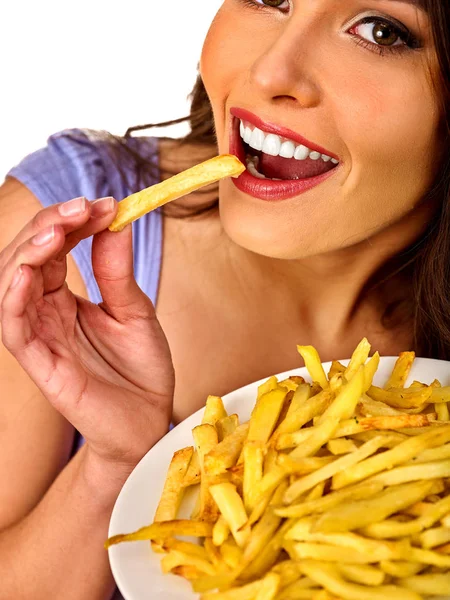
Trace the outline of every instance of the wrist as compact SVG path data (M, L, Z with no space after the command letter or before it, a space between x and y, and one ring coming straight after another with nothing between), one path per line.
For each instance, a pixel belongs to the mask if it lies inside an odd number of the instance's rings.
M124 484L136 465L126 465L107 460L100 457L86 445L79 450L80 470L80 475L89 491L89 495L92 500L96 501L106 509L112 509L119 494Z

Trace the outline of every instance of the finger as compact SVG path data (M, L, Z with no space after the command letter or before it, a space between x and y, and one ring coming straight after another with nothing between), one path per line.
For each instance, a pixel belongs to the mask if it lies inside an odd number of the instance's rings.
M91 215L89 220L82 226L78 229L66 235L65 243L60 251L55 258L51 260L42 267L43 273L45 293L49 293L54 291L62 286L66 278L67 270L67 265L66 256L80 241L89 237L107 228L109 224L113 221L117 211L117 203L113 197L106 197L93 201L90 205Z
M92 261L94 273L103 301L102 305L117 321L124 322L132 319L149 318L155 318L154 306L135 281L133 265L132 230L131 226L127 226L122 232L113 232L106 230L96 235L93 240Z
M68 239L67 248L63 254L67 254L80 240L88 237L106 228L114 218L117 204L112 198L108 197L89 202L85 198L81 197L43 209L38 212L33 218L17 235L14 239L2 252L2 263L7 262L18 246L41 231L53 225L61 225Z
M10 285L4 296L1 307L1 318L2 340L5 346L17 359L37 385L50 378L54 364L52 353L42 340L36 335L29 317L27 308L30 303L33 292L34 274L30 267L23 265L16 269Z
M58 258L69 253L80 241L96 234L107 228L114 219L117 212L118 202L112 197L106 197L95 200L90 203L90 216L89 220L76 230L72 231L66 235L66 240L63 248Z
M35 268L40 267L44 264L59 252L63 246L65 238L64 231L60 225L54 225L42 230L35 236L18 246L2 270L0 277L0 302L10 285L13 277L18 267L25 264Z
M17 248L19 246L44 229L47 229L53 225L61 225L66 233L78 228L90 219L90 204L84 197L76 198L64 203L53 205L39 211L22 229L15 237L13 241L6 247L2 254L3 264L8 261Z

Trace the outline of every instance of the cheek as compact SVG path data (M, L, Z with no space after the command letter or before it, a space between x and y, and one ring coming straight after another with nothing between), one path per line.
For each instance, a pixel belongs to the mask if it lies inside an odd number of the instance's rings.
M387 169L386 176L411 177L413 182L421 179L428 182L427 173L433 171L432 166L436 159L437 137L439 113L436 99L425 76L421 78L411 69L398 69L382 78L379 73L363 72L348 86L339 85L340 103L334 107L338 113L335 119L341 139L346 143L352 167L358 166L370 170Z
M224 122L224 106L228 96L232 90L239 89L240 85L244 82L252 63L252 53L256 49L250 42L249 26L242 17L237 18L235 6L230 5L234 3L225 2L217 14L207 34L203 47L200 62L200 72L214 112L216 130L221 133Z

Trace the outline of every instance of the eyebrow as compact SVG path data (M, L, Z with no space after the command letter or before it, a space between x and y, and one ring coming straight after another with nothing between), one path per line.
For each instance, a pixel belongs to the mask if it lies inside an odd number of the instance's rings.
M390 1L397 2L406 4L410 4L419 9L423 11L425 11L425 6L424 8L423 0L392 0Z

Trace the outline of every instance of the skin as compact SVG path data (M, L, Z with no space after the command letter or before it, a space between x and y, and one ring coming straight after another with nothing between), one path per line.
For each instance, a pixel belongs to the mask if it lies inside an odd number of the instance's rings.
M123 482L140 459L167 430L173 407L176 422L202 405L207 393L223 394L250 381L300 365L296 343L316 345L323 359L347 357L365 334L382 354L394 354L409 347L409 328L387 331L380 325L380 305L361 294L366 281L386 258L400 251L419 235L434 208L419 202L432 180L439 153L438 115L425 61L430 45L424 17L405 4L384 0L344 3L321 0L294 3L294 12L256 11L233 0L226 0L211 28L202 53L201 69L214 109L220 152L228 152L229 106L244 106L269 121L288 126L340 156L341 165L330 180L300 197L277 204L267 204L239 192L228 180L220 185L220 214L194 223L173 219L165 219L162 272L156 311L133 279L130 231L114 234L105 230L114 217L117 205L112 199L80 204L81 212L63 215L58 205L42 211L36 198L19 183L9 179L0 190L0 318L3 344L0 348L0 387L6 400L0 404L0 422L3 426L0 480L10 483L0 487L0 577L5 598L109 598L113 586L103 546L112 507ZM368 6L396 17L413 30L418 20L424 33L425 51L412 55L382 57L356 45L341 32L343 24ZM87 302L84 284L68 252L79 239L94 234L93 268L104 300L99 308ZM186 157L196 163L203 157L169 142L161 145L161 164L186 169ZM86 439L86 446L68 463L75 426ZM50 234L46 243L37 245L35 235ZM185 201L194 204L205 198L193 196Z

